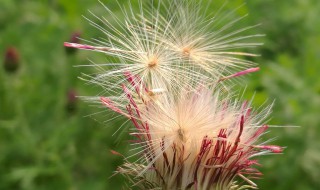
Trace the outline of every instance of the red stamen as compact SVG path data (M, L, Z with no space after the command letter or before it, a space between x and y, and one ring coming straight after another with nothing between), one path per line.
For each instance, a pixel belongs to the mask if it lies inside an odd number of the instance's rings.
M139 110L137 106L137 105L133 99L133 95L132 97L131 93L127 87L123 84L122 83L122 88L124 92L129 100L131 105L135 108L136 113L140 119L140 116L141 118Z

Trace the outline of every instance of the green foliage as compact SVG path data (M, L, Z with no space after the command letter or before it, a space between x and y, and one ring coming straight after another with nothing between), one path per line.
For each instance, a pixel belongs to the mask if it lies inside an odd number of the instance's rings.
M87 67L76 68L73 66L90 63L86 58L92 58L101 62L105 60L105 56L77 50L74 54L66 54L63 42L68 41L72 33L76 31L82 32L81 37L85 39L104 35L90 26L80 15L89 15L88 9L98 15L107 15L98 1L74 0L67 1L61 0L56 1L46 0L31 1L23 0L2 0L0 8L0 51L3 56L7 47L14 46L20 53L20 68L14 73L7 73L2 64L0 70L0 189L72 189L76 190L95 189L120 189L123 183L120 176L109 178L118 165L122 162L122 158L111 154L109 150L114 149L122 153L127 152L127 136L121 135L122 141L111 134L121 125L121 121L102 123L109 117L102 114L98 116L84 117L102 110L80 101L74 102L75 110L65 109L68 104L68 90L73 89L80 95L97 95L100 89L87 85L77 78L82 72L94 74L95 70ZM283 155L261 157L262 170L265 175L258 183L261 189L285 190L316 189L320 186L320 140L319 136L320 112L320 80L318 76L320 55L318 45L320 41L320 26L318 22L318 13L320 9L320 2L316 0L297 0L287 1L266 0L262 1L249 1L236 12L241 15L249 11L249 18L240 24L244 26L262 23L256 32L265 33L264 46L252 51L262 55L253 61L260 63L261 71L249 76L240 89L247 87L245 97L250 99L255 91L254 105L259 106L264 102L271 103L275 99L274 110L269 124L302 126L298 128L271 128L271 132L265 136L265 140L278 136L274 143L287 147ZM241 5L244 1L231 1L226 8L231 10ZM114 10L116 15L120 12L115 1L106 1L107 5Z

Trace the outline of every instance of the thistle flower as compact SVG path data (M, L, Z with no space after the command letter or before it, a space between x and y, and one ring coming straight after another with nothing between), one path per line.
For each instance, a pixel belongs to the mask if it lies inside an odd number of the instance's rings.
M137 162L133 163L129 162L118 168L118 172L132 178L133 184L143 189L157 188L162 189L227 189L256 188L256 184L249 179L257 178L262 174L254 166L260 163L252 158L270 152L279 153L283 150L280 147L259 142L259 139L267 129L267 125L261 124L270 111L270 106L260 113L254 112L250 106L250 102L245 102L241 104L232 101L219 93L219 89L214 93L205 87L200 87L196 92L183 90L178 98L169 92L147 101L144 95L148 92L130 92L127 87L123 86L129 102L126 113L115 107L111 101L106 98L101 98L102 103L111 109L129 118L135 127L131 135L135 136L137 141L132 144L139 150L136 154L141 156ZM236 178L242 179L246 184L236 182Z
M132 144L136 152L129 157L141 156L136 162L131 162L126 157L126 163L118 168L117 172L128 177L132 185L145 189L234 189L257 188L256 184L251 180L259 177L261 173L254 167L260 164L254 157L269 153L282 153L282 147L267 144L259 139L264 134L268 127L263 123L270 111L270 105L259 113L251 108L250 102L239 103L238 101L233 102L228 94L222 93L219 87L222 81L260 70L252 67L253 63L242 59L242 56L254 56L256 55L234 50L261 45L257 43L242 41L262 35L243 35L242 33L254 27L252 26L232 31L230 30L242 17L221 26L222 18L201 16L202 10L198 1L174 0L168 5L161 1L147 10L143 8L142 1L139 1L139 14L134 14L131 4L129 10L121 7L124 18L119 18L109 9L103 5L109 16L108 18L92 15L105 26L99 25L88 19L91 24L105 34L106 38L94 39L87 44L65 43L65 46L104 53L115 58L108 63L95 65L102 72L95 76L85 79L92 83L100 85L104 90L101 97L88 97L90 101L99 101L109 109L122 115L132 122L133 126L131 134L136 139Z

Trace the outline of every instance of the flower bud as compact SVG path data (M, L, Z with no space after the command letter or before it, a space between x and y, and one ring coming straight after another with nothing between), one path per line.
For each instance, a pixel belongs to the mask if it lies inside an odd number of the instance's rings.
M67 112L71 113L75 112L76 108L77 100L77 96L76 98L77 94L76 91L74 89L70 89L67 93L67 97L66 108Z
M79 40L81 33L79 32L73 32L69 40L71 43L78 43L80 42L80 38ZM67 47L65 47L66 53L69 55L74 54L77 50L78 49Z
M16 48L14 47L10 47L6 49L4 57L4 67L7 72L13 72L17 70L19 66L20 59L19 54Z

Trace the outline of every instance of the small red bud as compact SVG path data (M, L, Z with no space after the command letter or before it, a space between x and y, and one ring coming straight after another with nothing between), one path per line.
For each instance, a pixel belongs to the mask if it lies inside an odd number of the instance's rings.
M6 49L4 57L4 67L7 72L13 72L17 70L19 66L20 59L19 54L16 48L12 47L10 47Z
M72 89L70 89L67 94L67 99L66 108L69 113L71 113L75 111L76 109L76 101L77 103L76 91Z
M79 39L81 35L81 33L79 32L75 32L73 33L72 33L70 38L69 41L71 43L80 43L80 39ZM73 48L65 46L66 53L69 54L73 54L78 50L75 48Z

